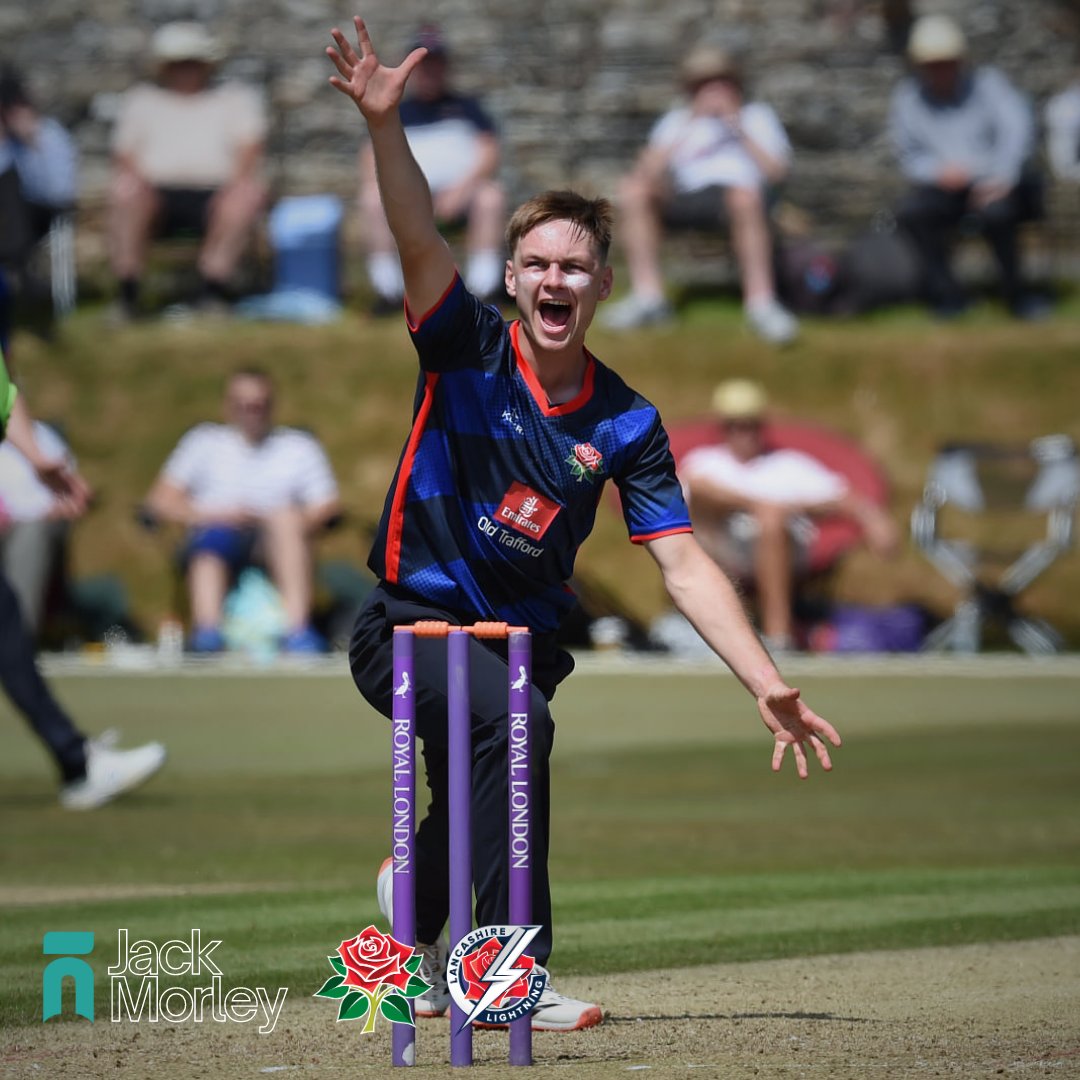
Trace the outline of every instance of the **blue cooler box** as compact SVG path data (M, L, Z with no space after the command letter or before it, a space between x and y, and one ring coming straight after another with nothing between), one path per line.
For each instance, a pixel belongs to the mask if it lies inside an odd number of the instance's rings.
M274 207L269 216L269 232L274 254L275 291L296 290L314 291L334 300L340 297L340 233L343 211L342 200L332 195L283 197Z

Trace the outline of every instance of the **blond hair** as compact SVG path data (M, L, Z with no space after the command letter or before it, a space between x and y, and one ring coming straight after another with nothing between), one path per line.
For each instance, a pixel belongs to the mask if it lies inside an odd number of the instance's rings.
M595 244L599 251L602 261L606 261L611 242L613 226L613 210L610 202L603 198L590 199L572 191L546 191L531 198L519 206L508 223L505 235L506 246L512 257L520 240L535 228L553 221L569 221Z

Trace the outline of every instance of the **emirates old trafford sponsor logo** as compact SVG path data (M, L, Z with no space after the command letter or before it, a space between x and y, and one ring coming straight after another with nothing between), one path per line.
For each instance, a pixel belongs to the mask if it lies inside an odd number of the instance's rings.
M589 443L583 443L574 445L572 452L565 460L567 464L571 466L571 470L576 480L580 482L587 480L591 482L597 477L602 475L604 470L603 455Z
M507 525L526 536L538 540L542 538L560 510L559 504L539 494L520 482L514 482L508 490L494 516L496 522Z

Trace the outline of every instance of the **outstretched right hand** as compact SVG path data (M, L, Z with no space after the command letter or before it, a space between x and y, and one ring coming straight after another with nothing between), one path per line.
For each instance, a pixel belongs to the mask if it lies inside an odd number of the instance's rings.
M338 48L327 47L326 52L340 74L329 79L331 85L352 99L368 122L375 123L397 108L402 97L405 85L412 70L427 56L427 50L421 47L413 50L397 68L386 67L379 62L374 50L364 21L357 15L354 19L359 55L337 27L330 32Z

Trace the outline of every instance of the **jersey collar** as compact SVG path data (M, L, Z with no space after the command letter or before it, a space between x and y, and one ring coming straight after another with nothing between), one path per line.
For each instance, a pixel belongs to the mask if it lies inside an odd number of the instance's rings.
M561 416L578 410L588 403L593 394L596 363L592 354L586 349L586 368L581 391L569 401L558 405L551 404L535 372L524 357L521 351L519 342L520 330L520 320L514 320L510 326L510 336L518 369L542 413L546 416Z

